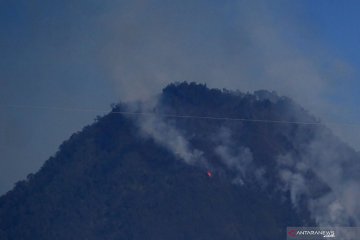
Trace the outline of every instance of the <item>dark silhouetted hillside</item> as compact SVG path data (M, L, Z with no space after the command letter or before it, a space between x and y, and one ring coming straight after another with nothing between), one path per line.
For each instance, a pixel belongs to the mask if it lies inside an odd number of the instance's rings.
M100 118L93 124L76 133L61 145L58 152L35 174L28 175L28 179L17 183L15 188L0 198L0 240L50 239L55 240L87 239L166 240L224 240L228 239L259 240L272 240L285 239L286 226L298 226L317 225L309 209L309 199L317 199L331 192L332 188L311 169L301 170L307 192L295 194L297 202L294 204L294 191L284 181L287 172L296 173L297 166L292 162L280 161L288 155L295 159L301 159L303 147L312 142L316 136L316 126L302 124L280 123L276 121L297 122L316 122L307 112L287 98L265 91L258 91L253 94L214 89L208 89L205 85L190 83L180 83L167 86L157 100L155 105L146 107L139 103L137 107L121 104L114 107L112 112ZM332 142L341 148L352 159L358 157L352 150L328 133ZM154 114L125 115L120 112L130 110L135 111L150 111ZM270 120L275 122L249 121L245 119ZM320 127L325 132L329 132L324 127ZM210 178L207 171L213 174Z

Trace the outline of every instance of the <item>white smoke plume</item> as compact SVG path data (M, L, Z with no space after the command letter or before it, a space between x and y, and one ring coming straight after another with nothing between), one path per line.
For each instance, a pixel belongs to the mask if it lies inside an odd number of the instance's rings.
M292 140L297 153L292 151L277 157L277 173L281 183L280 190L289 191L291 200L296 209L304 205L298 205L303 198L307 199L308 208L312 216L320 226L341 226L358 225L360 221L360 180L360 162L357 153L337 139L326 127L313 128L314 135L309 143L305 141L305 131L300 130ZM219 131L214 133L214 137L207 140L215 144L213 151L226 169L233 171L236 175L232 182L241 185L246 184L249 178L253 179L262 186L268 185L264 177L265 169L255 165L251 149L240 145L234 141L231 130L222 126ZM204 149L194 149L187 138L173 125L163 119L161 115L151 114L140 118L139 125L143 133L167 148L186 163L191 165L210 166L205 157ZM309 171L315 175L314 179L309 178ZM321 184L325 185L329 190L324 189Z
M217 136L217 141L220 141L220 144L215 148L215 152L220 158L220 159L228 169L235 170L236 172L236 177L232 182L242 185L246 184L247 177L251 176L260 182L264 182L263 179L264 169L256 167L253 161L253 156L251 150L248 148L243 146L239 146L233 143L230 130L227 128L221 128L219 133Z
M316 134L314 138L309 144L302 146L297 146L301 153L301 157L295 157L290 154L283 155L278 157L279 173L280 178L283 182L283 188L290 191L292 201L296 207L300 198L303 195L309 199L309 209L313 217L320 226L340 226L359 225L360 221L360 203L358 200L360 197L360 187L359 156L353 151L333 136L331 135L330 131L324 128L315 129ZM311 196L310 184L306 182L306 177L305 173L309 170L313 171L319 179L329 186L331 190L319 197L315 198Z
M150 137L160 144L165 147L172 152L176 156L182 159L186 163L192 165L199 165L205 167L208 165L204 157L203 156L203 152L197 149L191 148L189 143L187 139L174 127L165 121L160 115L155 113L150 113L152 114L140 115L138 119L138 125L141 129L141 133L146 137ZM131 104L127 106L133 110L131 111L151 112L157 102L157 98L152 98L146 102L137 103L132 106Z
M166 147L177 156L184 160L187 164L194 165L201 164L205 164L205 161L203 157L203 152L197 149L191 149L187 140L173 127L163 121L160 117L155 115L152 115L141 118L141 124L140 124L142 131L152 137L156 141L162 145Z

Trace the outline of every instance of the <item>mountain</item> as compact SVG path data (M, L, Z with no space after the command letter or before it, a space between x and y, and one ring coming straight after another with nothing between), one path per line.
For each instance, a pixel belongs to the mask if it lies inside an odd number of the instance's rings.
M102 239L153 240L166 239L178 240L223 239L265 240L286 239L286 226L314 226L328 224L356 225L357 204L350 206L354 208L353 215L347 210L346 199L353 197L351 189L345 195L346 186L358 187L359 157L357 153L338 139L314 117L287 97L279 97L276 93L263 90L252 93L214 89L210 89L205 85L185 82L168 85L156 98L148 102L125 103L114 105L110 113L97 119L93 124L74 134L59 147L59 151L47 160L37 173L28 175L27 179L16 184L15 188L0 198L0 240L50 239L55 240L85 239L92 240ZM344 189L344 197L338 197L340 189Z

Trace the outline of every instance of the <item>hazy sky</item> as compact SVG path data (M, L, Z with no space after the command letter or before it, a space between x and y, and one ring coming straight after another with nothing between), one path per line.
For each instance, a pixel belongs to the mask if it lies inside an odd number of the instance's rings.
M186 80L206 83L211 87L238 89L245 91L260 89L276 90L279 94L292 97L329 125L342 139L360 150L360 113L357 107L360 103L359 91L360 39L359 17L360 5L357 1L310 0L306 1L214 1L210 0L190 1L138 1L82 0L77 1L57 0L44 1L32 0L0 0L0 194L10 189L17 180L25 178L28 173L35 172L49 156L55 153L60 143L85 125L91 123L96 116L109 110L110 104L118 101L145 98L157 93L169 82ZM60 108L93 109L97 111L83 111L35 108L39 106ZM340 124L348 122L358 123L354 125Z

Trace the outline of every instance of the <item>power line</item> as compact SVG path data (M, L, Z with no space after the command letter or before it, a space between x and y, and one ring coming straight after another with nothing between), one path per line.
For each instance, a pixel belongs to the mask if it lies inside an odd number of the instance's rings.
M360 123L356 123L336 122L332 121L332 122L327 121L324 123L317 121L310 122L304 121L285 121L281 120L261 119L244 118L222 117L209 116L191 115L183 115L164 113L150 112L128 111L113 111L109 114L122 114L131 116L131 115L135 116L139 115L144 116L157 116L171 118L196 119L220 120L225 121L231 121L248 122L261 123L284 124L310 125L316 126L328 124L344 125L353 126L360 126ZM87 108L77 108L49 106L29 105L0 105L0 107L5 108L20 108L33 109L56 110L64 111L87 112L107 112L103 109Z

